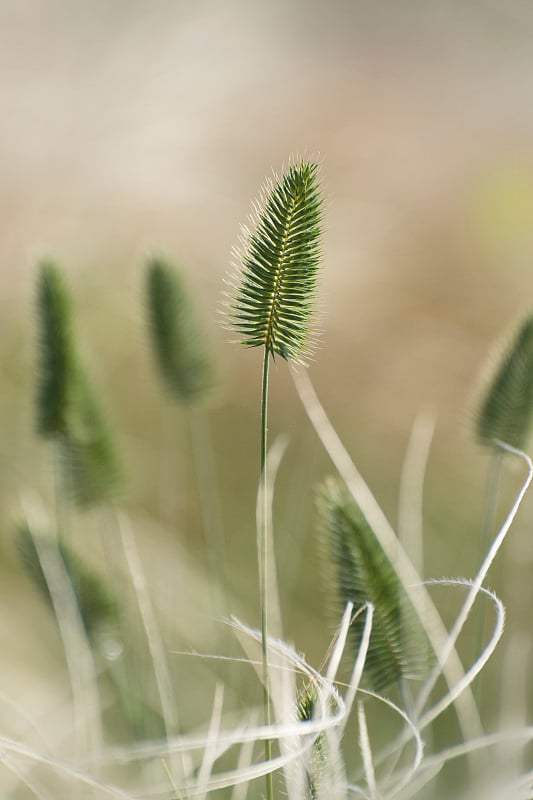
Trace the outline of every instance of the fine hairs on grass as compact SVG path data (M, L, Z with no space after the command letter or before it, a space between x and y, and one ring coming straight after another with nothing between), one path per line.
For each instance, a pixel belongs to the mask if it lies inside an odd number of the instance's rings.
M533 477L533 466L525 452L533 409L533 316L523 322L482 401L476 424L477 439L492 450L495 459L516 458L528 471L504 519L486 545L473 579L425 580L416 568L327 416L306 371L292 366L306 361L312 348L323 208L316 164L297 159L265 186L243 238L225 305L226 324L245 346L262 348L260 475L256 512L261 626L252 628L229 613L226 628L243 648L243 659L194 649L195 639L168 649L168 631L160 629L161 606L151 594L165 570L156 548L164 544L149 537L149 551L136 546L139 523L117 508L112 516L121 547L102 539L105 568L78 548L78 525L93 526L95 516L80 513L110 503L119 478L113 442L80 357L71 298L62 272L50 260L41 264L37 283L39 355L35 411L37 433L57 450L56 520L38 514L40 503L22 502L25 520L17 529L15 545L24 569L57 625L68 676L68 720L56 723L66 744L53 736L57 718L49 711L36 719L0 686L0 704L18 719L14 737L0 714L0 792L7 800L68 798L183 800L212 797L216 800L255 800L260 797L294 800L409 800L533 799L533 775L527 749L533 742L533 725L484 733L472 689L503 636L505 617L503 602L483 585L517 514ZM302 405L337 474L322 482L316 502L329 605L334 609L336 632L328 648L327 634L320 643L327 654L318 669L281 637L283 610L276 593L272 514L276 476L285 445L267 447L269 367L273 359L287 360ZM212 583L222 560L213 456L208 454L207 407L214 385L212 362L181 272L163 258L152 258L146 268L143 299L154 361L168 395L190 421ZM404 482L415 513L401 513L401 526L418 525L414 541L422 542L422 487L432 428L425 422ZM459 657L467 650L465 625L479 596L490 607L492 628L470 664ZM177 637L188 614L196 621L194 603L209 591L202 581L198 593L167 608ZM253 675L262 691L262 708L245 708L239 693ZM441 773L459 758L468 764L452 794ZM523 693L516 699L526 708L526 688L506 658L505 685ZM451 592L461 600L448 629L438 609ZM191 723L186 701L211 703L211 713ZM177 655L192 667L190 673L177 672ZM211 680L198 691L196 677L207 674ZM495 519L487 512L485 528L491 533Z
M228 323L239 334L241 343L249 347L263 347L261 414L260 473L264 501L258 557L259 563L264 699L265 721L268 726L271 720L268 664L267 573L267 504L268 490L266 476L269 358L278 355L284 359L301 362L309 351L311 343L311 323L314 309L315 291L320 252L319 247L322 202L317 179L318 165L301 160L291 163L281 178L266 184L261 201L257 203L252 232L243 231L243 249L237 256L237 272L233 279L234 291L227 301ZM273 799L272 773L267 773L267 799ZM272 758L271 742L268 738L265 742L266 759Z

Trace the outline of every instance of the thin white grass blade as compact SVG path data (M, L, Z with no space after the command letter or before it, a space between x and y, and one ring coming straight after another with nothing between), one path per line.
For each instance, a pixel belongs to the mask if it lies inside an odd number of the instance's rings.
M57 549L43 546L36 529L49 530L50 525L44 510L38 501L26 495L21 501L27 525L32 537L50 595L61 638L71 685L76 746L78 758L84 752L101 747L102 740L100 700L97 683L97 676L91 649L87 639L72 586Z
M527 466L527 475L503 524L494 539L480 567L465 601L442 647L438 652L438 661L428 679L425 683L416 699L415 708L416 713L420 713L424 706L442 670L444 672L446 664L454 650L457 639L468 617L488 572L512 524L533 477L533 465L528 455L501 442L497 441L495 443L506 451L515 455L524 460Z
M17 788L21 786L25 786L37 800L54 800L48 793L44 794L36 784L27 777L28 769L20 769L15 760L4 752L2 755L1 760L2 766L9 770L15 777L18 785Z
M435 415L424 413L417 415L413 424L400 476L398 526L398 537L410 558L415 569L420 575L424 574L423 501L423 493L424 479L431 445L435 428Z
M321 713L311 721L294 721L281 724L251 726L248 722L240 726L236 725L229 729L221 729L217 738L217 744L221 747L228 747L267 738L276 739L298 736L307 739L318 733L336 728L344 718L346 711L345 705L335 686L316 670L306 663L305 659L284 642L270 638L269 647L274 654L286 659L289 668L298 673L313 684L320 699L317 705ZM125 747L110 748L89 756L86 762L100 764L127 763L147 759L164 757L172 753L191 752L204 749L206 740L204 735L171 736L168 741L146 742ZM261 632L247 627L234 619L230 623L238 632L249 637L255 642L260 642ZM302 752L308 747L307 743Z
M142 567L142 563L128 519L120 513L117 517L118 527L129 573L130 573L152 662L167 738L178 730L178 722L177 709L165 649L152 605L145 575ZM184 775L188 774L190 765L183 759L181 765Z
M490 590L483 587L478 587L475 594L483 594L491 600L495 607L496 615L495 626L489 639L481 654L458 682L433 706L419 718L419 724L422 729L426 727L454 702L457 698L474 680L484 667L494 652L503 633L505 621L505 609L498 597ZM428 585L435 584L469 586L474 586L473 581L447 579L443 580L427 581Z
M254 742L252 739L251 741L245 742L241 748L237 765L237 772L242 773L252 765ZM246 800L246 796L248 792L248 782L241 782L235 784L233 788L230 800ZM257 723L257 715L256 713L250 721L251 727L254 727Z
M370 800L378 800L379 796L376 781L371 747L369 738L363 702L359 701L357 705L359 732L359 747L362 757L366 781L368 787Z
M14 741L8 737L0 736L0 747L10 752L48 768L63 778L72 780L89 787L117 800L137 800L137 796L129 793L110 784L104 784L94 779L88 774L66 763L45 755L19 741Z
M35 733L46 749L48 747L49 739L33 717L27 711L21 704L17 702L0 690L0 702L15 713L17 718L24 721L27 725L26 731L30 730Z
M204 800L208 792L210 778L216 758L218 757L217 750L218 738L221 723L224 693L223 685L217 684L213 703L213 707L209 729L207 734L202 762L198 773L197 790L197 796Z
M424 745L418 725L409 717L407 713L391 700L383 696L369 690L360 689L360 693L373 698L392 710L404 721L409 736L403 735L391 750L395 752L412 738L414 746L414 752L411 765L401 774L393 776L393 779L389 781L390 786L386 786L386 796L394 797L405 786L411 781L423 763ZM379 757L374 758L374 763L378 766L391 751L387 750L379 754Z
M336 638L329 662L326 674L326 680L333 684L336 677L337 673L344 650L351 621L353 609L353 602L346 605Z
M346 710L346 715L344 720L340 727L340 735L343 735L361 680L367 656L372 628L373 620L374 607L372 603L367 603L366 610L366 616L358 652L355 661L345 698Z
M291 374L301 401L318 437L346 485L367 519L385 553L395 568L399 578L425 630L434 652L438 654L446 641L448 634L440 616L426 589L421 584L421 579L397 538L395 533L363 478L359 473L322 407L306 371L291 369ZM482 730L478 711L471 690L469 689L457 697L456 710L463 737L467 739L477 736ZM444 676L450 688L462 678L464 671L457 653L453 648L443 668Z
M266 515L266 555L267 561L266 570L259 569L259 576L265 575L267 584L266 588L267 610L269 622L269 630L274 637L283 638L282 625L274 553L272 513L275 482L280 465L287 448L288 442L288 437L278 437L268 451L264 476L261 476L257 493L256 508L257 552L262 553L261 538L261 532L263 528L263 516ZM266 504L263 506L263 484L265 480L267 489Z

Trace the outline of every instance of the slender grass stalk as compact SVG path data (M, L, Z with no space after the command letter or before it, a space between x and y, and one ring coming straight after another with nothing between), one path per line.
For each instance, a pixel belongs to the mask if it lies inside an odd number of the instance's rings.
M266 468L268 441L268 400L270 356L302 362L312 345L311 320L313 315L319 254L318 240L320 235L321 203L317 180L318 165L302 161L291 164L280 179L268 183L256 208L252 234L244 231L242 251L238 254L237 270L231 282L234 290L226 302L229 325L239 333L241 343L249 347L263 347L261 398L260 475L262 498L262 517L260 525L258 552L262 649L263 694L265 722L269 726L271 719L268 655L268 576L267 572L268 556L268 490ZM267 799L273 799L273 777L270 771L266 777ZM272 741L265 739L265 758L272 760Z
M495 521L504 455L504 451L494 451L491 457L491 461L487 483L485 515L481 535L481 552L484 553L488 550ZM478 622L478 627L475 644L474 658L477 658L482 648L484 634L486 614L485 611L485 603L484 601L480 611ZM481 679L479 679L474 689L475 695L479 706L481 699Z
M268 580L268 540L267 525L268 503L268 490L266 464L268 440L268 401L269 367L269 352L265 346L263 354L262 389L261 394L261 436L260 459L260 475L262 495L261 504L262 511L260 541L259 566L261 630L263 702L266 726L271 725L271 712L268 659L268 598L267 594ZM270 771L266 776L267 798L271 800L273 796L273 775ZM272 743L270 739L265 739L265 757L268 762L272 759Z
M214 461L213 448L205 406L215 386L214 370L206 342L181 273L165 259L157 257L148 262L146 280L146 302L152 348L159 374L170 397L187 410L203 525L212 607L217 614L227 614L225 570L225 542Z

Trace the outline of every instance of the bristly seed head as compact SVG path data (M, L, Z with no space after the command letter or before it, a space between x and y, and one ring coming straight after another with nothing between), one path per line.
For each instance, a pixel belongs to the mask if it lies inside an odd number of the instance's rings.
M317 274L320 258L319 240L321 232L322 200L317 179L318 165L304 161L290 165L281 178L267 184L258 202L254 204L253 233L243 227L243 246L241 251L236 253L236 273L231 283L234 291L225 303L229 326L239 334L239 341L249 347L264 346L271 355L302 363L310 353L313 344L312 325L315 304Z

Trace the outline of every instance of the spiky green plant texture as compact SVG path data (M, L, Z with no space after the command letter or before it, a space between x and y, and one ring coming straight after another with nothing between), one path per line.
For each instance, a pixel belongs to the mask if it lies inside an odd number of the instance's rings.
M93 638L104 624L111 625L117 624L119 615L117 601L101 577L96 575L63 541L57 543L49 538L44 538L41 534L40 547L49 550L54 547L61 560L62 565L71 583L85 630L89 638ZM52 604L50 592L38 553L33 534L27 525L23 525L17 530L16 544L21 563L30 578L47 603Z
M147 274L147 303L153 349L157 365L167 388L178 401L191 405L200 402L208 395L214 384L212 364L192 304L185 287L182 275L166 261L158 258L149 262Z
M54 264L46 262L41 265L38 284L38 294L40 361L39 367L40 379L36 405L36 413L39 433L57 440L64 483L78 505L86 508L106 500L115 493L119 479L119 470L111 435L79 359L72 327L72 313L70 297L62 274Z
M394 569L378 542L369 524L344 485L336 479L328 479L320 489L318 499L321 533L324 539L330 570L331 591L342 611L350 600L356 609L370 601L374 606L373 625L365 667L365 674L375 691L381 691L394 683L399 683L405 678L419 676L427 665L427 639ZM358 615L350 629L351 639L356 652L360 644L364 625L364 615Z
M522 322L512 343L503 358L484 396L479 410L476 427L477 435L481 443L490 446L497 439L522 450L526 447L533 415L533 314Z
M53 262L45 261L40 266L37 290L37 298L39 325L39 380L36 399L37 419L37 430L42 436L53 437L65 433L66 427L66 414L70 378L75 360L73 345L72 322L72 313L70 300L62 273Z
M249 347L264 346L269 354L297 361L305 360L311 344L311 322L314 309L317 273L320 258L319 241L321 229L321 198L317 178L318 165L303 161L290 165L279 182L267 185L267 194L263 210L257 213L255 232L248 236L240 261L235 296L229 302L229 324L240 334L242 343Z

